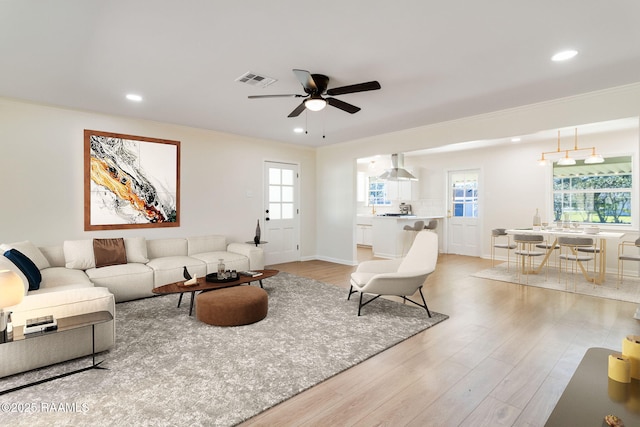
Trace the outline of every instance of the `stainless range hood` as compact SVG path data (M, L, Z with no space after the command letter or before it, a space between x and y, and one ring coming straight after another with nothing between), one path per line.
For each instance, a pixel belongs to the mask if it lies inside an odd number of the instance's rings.
M390 181L409 180L417 181L418 179L404 168L404 154L401 153L397 154L392 154L391 159L392 164L392 168L388 169L382 174L377 178Z

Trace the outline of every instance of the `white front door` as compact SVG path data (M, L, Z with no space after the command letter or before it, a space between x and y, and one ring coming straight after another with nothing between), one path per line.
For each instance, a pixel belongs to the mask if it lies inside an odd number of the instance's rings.
M480 256L479 231L478 216L479 212L478 205L478 186L479 170L467 170L465 171L453 171L449 172L448 181L448 217L447 221L448 231L448 245L447 253L473 256Z
M265 190L264 229L262 240L267 242L263 247L265 254L265 264L270 265L295 261L299 261L299 220L298 197L298 166L293 164L265 162L264 174Z

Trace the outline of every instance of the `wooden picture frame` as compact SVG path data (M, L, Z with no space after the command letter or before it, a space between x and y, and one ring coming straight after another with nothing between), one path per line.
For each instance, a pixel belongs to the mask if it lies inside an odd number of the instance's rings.
M180 142L167 140L91 130L84 130L84 231L99 230L168 227L180 227Z

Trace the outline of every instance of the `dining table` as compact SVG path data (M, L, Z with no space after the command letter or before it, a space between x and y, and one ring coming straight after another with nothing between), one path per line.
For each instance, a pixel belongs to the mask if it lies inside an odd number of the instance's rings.
M507 229L506 233L510 235L522 234L529 235L541 235L551 242L548 246L545 256L537 268L532 271L532 273L538 274L547 263L551 255L558 245L558 238L563 236L574 237L584 237L594 239L597 243L600 253L597 271L591 276L580 260L577 261L582 273L586 280L595 284L600 285L604 283L606 275L606 249L608 240L618 240L624 236L625 232L605 231L601 231L588 233L584 230L580 228L548 228L540 229L527 228L523 229Z

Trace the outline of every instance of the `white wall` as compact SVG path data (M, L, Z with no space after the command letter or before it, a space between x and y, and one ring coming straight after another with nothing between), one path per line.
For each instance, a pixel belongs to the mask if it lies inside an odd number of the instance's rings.
M56 245L67 239L78 239L91 237L142 236L149 238L218 234L227 235L230 242L252 240L257 218L263 219L263 164L265 160L300 164L301 256L308 258L316 255L315 227L316 221L315 191L316 185L315 150L271 141L254 139L200 129L57 108L0 98L0 181L2 185L2 203L0 207L0 242L30 240L39 245ZM181 141L181 227L169 228L84 232L83 212L83 153L84 129L96 130Z
M356 214L355 177L356 170L355 159L365 157L424 149L454 143L532 134L541 131L617 119L640 116L640 83L597 92L451 121L363 139L344 144L320 147L317 154L318 209L318 253L327 259L342 260L351 264L355 262L355 218ZM512 194L518 183L480 165L485 175L486 203L494 203L503 190ZM534 162L525 169L516 165L508 169L504 174L517 174L523 180L545 179L543 173ZM531 207L525 207L519 215L532 216ZM503 186L494 189L492 180L498 180ZM460 166L450 166L457 169L466 162L461 154ZM540 150L533 150L536 160ZM524 196L515 195L517 200ZM486 223L491 226L493 219ZM542 206L543 200L538 202Z

